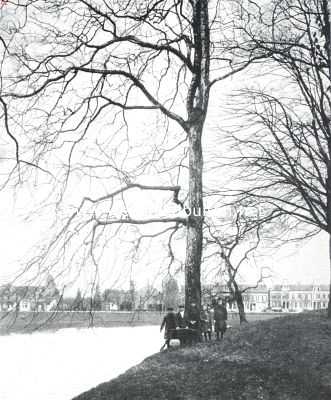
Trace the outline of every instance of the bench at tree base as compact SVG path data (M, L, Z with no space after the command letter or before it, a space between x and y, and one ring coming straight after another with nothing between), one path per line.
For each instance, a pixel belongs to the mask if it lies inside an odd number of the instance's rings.
M195 329L185 328L176 328L178 329L174 329L170 330L171 334L171 339L179 339L181 347L182 346L191 345L200 341L200 338L199 331Z

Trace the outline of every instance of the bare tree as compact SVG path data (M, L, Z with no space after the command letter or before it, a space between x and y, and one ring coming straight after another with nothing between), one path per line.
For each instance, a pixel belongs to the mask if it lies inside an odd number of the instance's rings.
M230 129L232 156L225 161L240 171L228 192L230 196L235 195L238 203L254 205L260 209L261 214L269 215L273 212L294 234L302 223L305 227L304 237L313 235L322 230L329 234L331 255L331 128L330 121L331 99L330 76L330 12L327 0L292 1L283 0L261 5L248 0L242 10L242 34L246 39L243 51L263 53L271 57L265 69L267 73L262 84L266 87L272 79L278 82L280 88L251 88L240 92L236 98L239 102L235 115L242 118L235 128ZM327 315L331 318L331 298Z
M59 259L65 260L64 265L73 264L79 254L79 269L91 259L96 271L99 261L110 241L127 227L126 236L131 239L138 236L140 244L143 240L167 236L170 262L174 260L171 244L176 232L184 226L186 230L186 255L185 264L186 310L190 314L192 302L199 305L201 300L200 273L204 213L202 176L203 170L202 135L207 114L211 89L217 83L250 65L260 55L242 57L236 51L233 19L238 11L238 3L201 0L183 0L107 1L98 0L52 1L30 0L22 3L27 16L26 23L17 31L7 47L4 71L11 70L3 76L1 100L4 128L15 148L15 160L9 176L19 182L30 180L32 171L38 171L37 182L52 187L56 195L53 205L58 218L54 226L56 234L27 267L38 265L39 269L58 264ZM189 216L175 216L173 208L165 216L133 217L132 204L138 191L157 196L161 193L170 193L176 206L181 210L187 197L187 208L192 211ZM150 119L155 128L150 137L153 143L140 143L134 134L135 118ZM92 186L88 193L76 190L79 180ZM149 232L139 230L146 226L157 226ZM162 197L164 204L170 207L168 198ZM161 185L141 183L161 181ZM75 202L69 201L74 191ZM113 237L106 236L111 229Z
M205 257L215 259L214 263L218 266L217 275L221 275L225 280L228 291L229 299L236 302L239 315L240 323L247 322L243 298L243 294L251 289L258 287L268 276L265 275L265 267L260 270L260 276L255 285L251 286L243 286L239 281L241 273L245 273L245 267L252 262L253 257L256 253L261 241L261 231L268 221L266 220L259 220L235 209L232 219L228 218L222 223L215 224L206 222L206 228L209 232L206 236L206 245L207 249Z

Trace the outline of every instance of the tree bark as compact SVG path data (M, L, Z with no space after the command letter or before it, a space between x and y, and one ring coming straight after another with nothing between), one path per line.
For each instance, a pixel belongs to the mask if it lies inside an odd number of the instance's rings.
M328 311L327 314L328 319L331 319L331 233L329 233L329 258L330 274L329 291Z
M239 316L240 322L240 324L249 322L246 320L246 315L243 300L241 292L239 291L236 295L236 301L238 309Z
M186 246L185 277L185 308L188 313L188 319L195 319L198 312L200 316L201 304L201 293L200 270L202 251L202 243L203 235L202 231L203 217L202 180L202 166L203 164L201 142L201 132L196 132L192 129L190 136L189 143L189 205L191 213L188 218ZM200 210L201 216L193 215L198 213L194 210Z
M237 305L239 314L240 324L244 323L248 323L245 312L244 305L242 299L242 297L239 298L241 299L237 299Z
M202 143L202 134L208 106L209 90L209 74L210 52L209 24L208 11L208 0L196 0L191 2L193 9L193 16L192 27L194 35L194 56L193 71L187 99L187 129L189 144L189 213L187 226L186 249L185 272L185 300L186 318L190 320L196 320L200 318L201 304L201 290L200 273L202 250L204 209L203 211L203 189L202 180L203 166Z
M236 301L238 309L240 324L242 323L246 323L248 322L246 318L245 310L243 300L242 294L240 289L235 281L233 281L234 289L234 297Z
M328 311L327 313L328 319L331 319L331 161L329 157L327 172L326 186L327 204L327 223L328 227L329 243L329 275L330 273L329 280L329 292ZM329 143L329 154L331 154L330 149L331 151L331 143Z
M329 264L330 276L329 291L328 314L327 312L328 319L331 319L331 139L329 139L328 147L329 153L329 161L327 175L327 219L329 239ZM328 59L329 73L330 83L331 81L331 6L329 1L324 0L323 5L325 8L326 16L325 20L326 28L326 42ZM331 130L331 110L328 110L328 115L329 133Z

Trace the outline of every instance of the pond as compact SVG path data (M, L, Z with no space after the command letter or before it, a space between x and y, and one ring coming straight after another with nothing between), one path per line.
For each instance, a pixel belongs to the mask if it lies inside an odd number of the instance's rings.
M129 368L139 363L145 358L153 353L158 352L163 342L163 336L159 333L159 326L143 326L141 327L95 328L87 329L64 329L54 332L40 332L32 334L13 334L6 336L0 336L0 353L1 357L0 370L0 400L69 400L77 395L117 376Z

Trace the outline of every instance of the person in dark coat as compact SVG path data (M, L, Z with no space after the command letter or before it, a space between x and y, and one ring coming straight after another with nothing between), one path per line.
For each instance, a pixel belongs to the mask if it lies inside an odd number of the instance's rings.
M190 312L190 317L191 319L187 321L187 324L188 328L195 330L199 330L200 322L200 315L197 307L195 302L191 303Z
M214 326L215 331L217 340L219 340L219 335L221 332L221 340L227 328L227 314L226 303L224 299L218 299L218 304L215 305L214 310L214 321L215 325Z
M179 308L179 310L176 315L177 327L182 328L186 328L187 326L187 322L185 318L184 317L185 312L184 305L180 305Z
M207 340L207 336L209 340L211 340L212 324L212 316L209 305L206 306L203 306L203 308L201 312L201 318L200 316L201 322L201 330L204 336L206 342Z
M167 313L163 319L160 329L160 333L165 327L164 339L165 337L165 342L163 346L162 346L160 350L161 352L166 345L169 350L170 345L170 341L175 335L175 333L177 325L176 316L173 310L173 308L167 308Z

